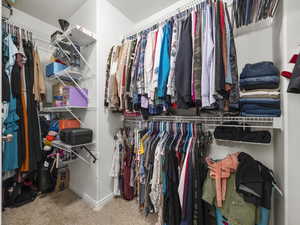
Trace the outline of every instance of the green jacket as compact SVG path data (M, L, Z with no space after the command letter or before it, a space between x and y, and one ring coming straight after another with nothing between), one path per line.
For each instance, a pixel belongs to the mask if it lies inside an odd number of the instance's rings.
M235 174L232 174L229 179L228 177L227 184L225 201L223 201L223 207L219 209L221 210L223 216L227 218L230 225L255 225L258 220L259 222L259 217L257 213L259 211L255 205L250 203L245 202L241 195L236 192L235 183ZM202 198L207 202L212 205L216 205L216 187L215 180L210 177L209 172L204 183L203 190L203 194Z

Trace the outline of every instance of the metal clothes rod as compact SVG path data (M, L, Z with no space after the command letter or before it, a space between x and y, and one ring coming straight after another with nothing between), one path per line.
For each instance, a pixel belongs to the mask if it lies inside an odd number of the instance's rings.
M125 39L131 38L132 37L142 32L143 31L153 27L158 24L168 20L177 15L185 11L193 8L203 2L207 1L209 0L192 0L191 2L187 3L180 7L161 17L153 22L150 23L137 30L126 34L124 38ZM223 0L223 2L230 6L233 4L233 0Z
M20 24L16 24L9 21L5 21L2 23L4 23L10 26L17 27L22 30L24 30L31 33L32 37L32 38L34 41L38 41L43 42L50 45L50 41L39 36L37 36L34 34L39 32L33 30L27 26ZM2 25L3 27L3 24Z

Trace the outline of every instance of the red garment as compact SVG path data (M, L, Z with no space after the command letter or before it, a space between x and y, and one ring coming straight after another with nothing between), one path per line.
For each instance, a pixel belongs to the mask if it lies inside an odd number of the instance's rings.
M51 142L52 141L56 139L55 136L51 136L50 135L46 136L46 139Z
M281 76L283 76L289 79L292 77L292 73L298 58L299 50L297 50L293 56L292 56L286 69L281 72Z
M132 156L131 149L127 147L126 152L124 158L123 176L123 196L125 200L132 200L134 197L134 192L133 187L130 186L131 170Z

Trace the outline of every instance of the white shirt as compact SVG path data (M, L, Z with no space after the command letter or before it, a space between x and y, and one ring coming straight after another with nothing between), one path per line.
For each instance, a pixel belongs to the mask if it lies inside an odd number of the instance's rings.
M148 33L147 38L147 42L145 51L144 66L144 75L145 89L145 93L147 93L149 97L150 95L150 89L153 73L154 62L155 46L155 38L156 30Z
M150 89L150 99L153 101L155 97L155 91L158 86L158 77L160 62L161 51L163 36L163 26L160 26L158 32L156 45L155 54L155 58L154 63L153 72Z
M202 69L201 89L202 101L202 107L206 107L210 106L213 102L210 101L211 91L211 79L213 79L214 69L215 64L213 63L214 59L213 55L214 49L214 44L212 34L212 24L209 6L208 5L205 11L205 20L206 20L203 38L203 42Z

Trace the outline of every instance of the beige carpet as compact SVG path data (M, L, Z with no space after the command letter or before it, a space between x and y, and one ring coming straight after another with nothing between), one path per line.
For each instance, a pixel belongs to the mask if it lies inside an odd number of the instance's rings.
M97 210L92 209L72 192L68 190L60 193L53 193L43 197L37 198L34 202L18 208L12 209L8 209L3 213L2 224L5 225L155 225L156 217L152 215L146 218L141 214L140 214L135 201L128 202L121 199L114 199L101 209Z

